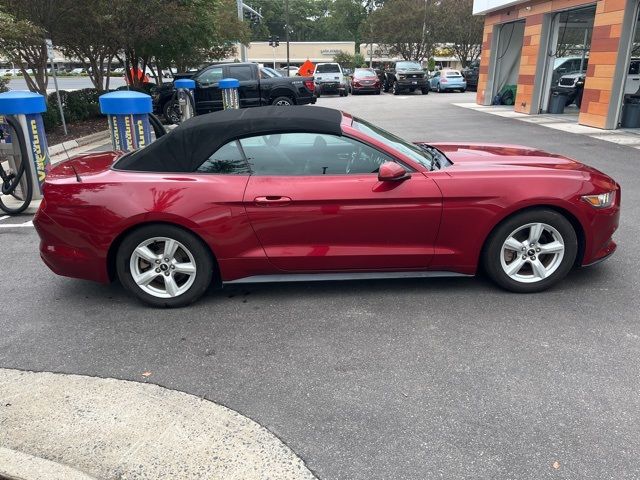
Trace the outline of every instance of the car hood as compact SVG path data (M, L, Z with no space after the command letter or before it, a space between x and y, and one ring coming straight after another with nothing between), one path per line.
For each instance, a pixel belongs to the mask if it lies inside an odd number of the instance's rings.
M480 167L488 169L516 167L525 167L560 170L571 170L596 172L596 170L572 159L563 156L524 146L513 145L480 144L472 143L460 144L446 143L430 144L439 149L453 162L454 166L476 168Z

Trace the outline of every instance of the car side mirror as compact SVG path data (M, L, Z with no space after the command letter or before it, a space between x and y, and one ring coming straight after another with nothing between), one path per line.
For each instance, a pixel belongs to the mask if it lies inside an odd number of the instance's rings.
M385 162L380 166L378 174L378 181L402 181L411 178L411 174L406 171L403 167L398 164L394 162Z

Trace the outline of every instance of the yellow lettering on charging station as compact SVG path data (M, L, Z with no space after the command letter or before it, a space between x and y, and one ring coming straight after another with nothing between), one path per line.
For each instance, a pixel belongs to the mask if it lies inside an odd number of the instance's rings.
M125 119L125 137L127 141L127 150L131 150L134 146L133 142L132 133L131 116L126 116Z
M38 131L37 127L37 123L35 119L32 119L30 122L32 141L32 147L37 170L37 175L40 182L44 181L46 175L45 166L46 159L46 155L43 154ZM27 161L29 159L24 159Z
M144 147L145 145L144 125L142 120L138 120L137 122L138 130L138 147Z
M117 118L116 116L112 116L111 119L112 130L114 146L115 149L118 150L120 149L120 139L119 128Z

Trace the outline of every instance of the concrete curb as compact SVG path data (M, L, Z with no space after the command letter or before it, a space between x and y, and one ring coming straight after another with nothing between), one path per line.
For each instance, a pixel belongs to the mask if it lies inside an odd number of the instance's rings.
M89 477L76 477L83 480L93 477L103 479L216 478L228 480L313 480L317 479L288 447L262 426L232 410L201 398L150 384L82 376L0 369L0 446L8 461L4 462L0 456L1 471L6 475L26 480L47 479L46 472L51 470L50 461ZM50 478L77 479L64 475Z
M103 140L108 139L110 134L108 130L99 132L76 139L63 142L59 144L53 145L49 147L49 152L50 156L58 155L66 151L69 151L79 147Z
M70 467L54 462L16 451L0 447L0 478L6 478L10 480L29 480L33 479L48 480L95 480L95 477L89 476Z

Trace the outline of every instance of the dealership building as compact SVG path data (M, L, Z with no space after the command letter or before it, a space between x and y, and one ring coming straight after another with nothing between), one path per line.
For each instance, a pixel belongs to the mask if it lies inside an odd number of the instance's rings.
M571 90L572 85L579 85L580 99L566 109L579 124L605 129L619 128L624 106L632 104L640 93L640 0L474 0L474 14L486 15L476 103L489 106L507 89L515 90L514 109L518 112L528 114L548 113L559 87L566 86L565 90Z

